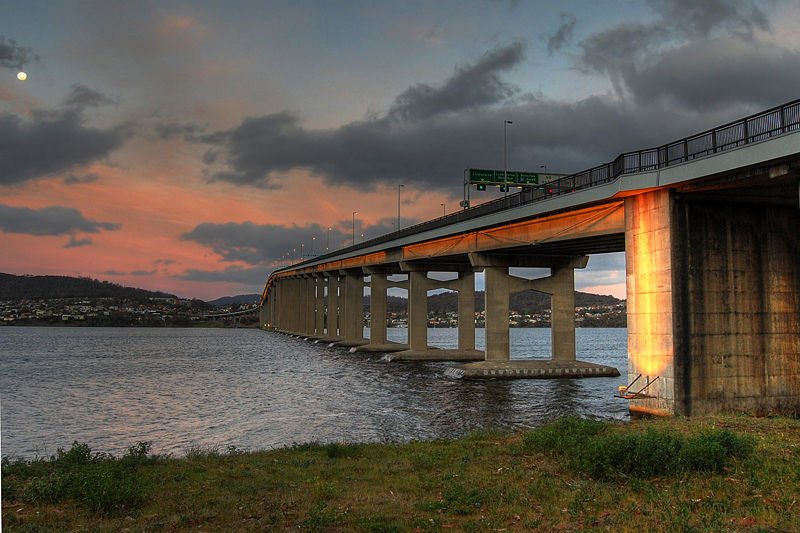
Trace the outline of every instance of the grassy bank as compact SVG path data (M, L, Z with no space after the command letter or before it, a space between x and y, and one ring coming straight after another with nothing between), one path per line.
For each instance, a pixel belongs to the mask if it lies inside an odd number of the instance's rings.
M666 419L617 424L565 419L538 430L514 435L485 432L454 441L417 442L401 445L307 445L256 453L194 451L180 459L151 456L147 444L134 445L121 459L95 454L85 445L76 445L45 462L3 464L3 531L370 531L375 532L414 531L800 531L800 421L786 418L760 419L729 417L710 419Z

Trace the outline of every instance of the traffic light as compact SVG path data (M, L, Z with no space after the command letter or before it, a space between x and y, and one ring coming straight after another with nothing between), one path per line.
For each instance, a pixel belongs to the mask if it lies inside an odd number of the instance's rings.
M486 189L486 185L484 184L478 184L477 186L477 190L480 191L485 191Z
M507 192L508 190L508 186L506 185L501 185L500 188L500 192Z

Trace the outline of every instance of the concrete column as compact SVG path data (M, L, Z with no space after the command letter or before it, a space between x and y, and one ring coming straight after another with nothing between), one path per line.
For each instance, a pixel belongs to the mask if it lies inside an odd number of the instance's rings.
M259 328L263 329L268 322L269 321L268 316L268 310L271 300L268 296L266 299L262 300L261 304L259 308Z
M575 312L574 283L574 269L570 267L551 268L552 291L551 298L551 324L552 358L558 361L576 361Z
M281 330L292 332L297 326L296 314L294 308L296 299L295 290L295 284L297 280L293 278L284 278L282 282L281 293Z
M316 279L312 276L308 275L303 278L304 292L303 310L304 320L304 325L303 332L309 335L314 335L315 329L315 324L316 284Z
M344 292L344 313L343 317L344 325L344 340L349 341L359 341L363 339L363 277L360 272L346 271L341 271L343 274L345 291Z
M388 285L385 273L370 273L371 280L370 287L370 313L371 317L370 330L370 344L375 345L387 343L387 323L386 319L387 301L387 291Z
M485 278L485 309L486 361L510 361L509 311L509 294L510 284L508 267L498 266L488 266L484 268Z
M409 278L408 301L408 339L409 349L415 351L422 351L427 350L427 290L428 286L427 279L427 272L423 271L412 271L408 273Z
M303 309L304 297L303 280L299 278L294 278L291 283L292 287L290 297L287 302L292 324L291 331L296 334L302 333L304 328Z
M458 346L459 350L475 350L475 295L474 272L459 272L457 288L458 294Z
M340 322L339 312L340 310L339 299L339 280L338 273L332 272L327 276L328 284L327 326L327 336L332 338L340 336L339 326Z
M647 389L647 393L655 398L631 402L631 411L658 413L674 413L674 317L672 243L672 193L666 189L625 198L625 222L626 286L627 292L629 377L630 381L642 374L635 387L643 386L658 377L657 381Z
M316 337L322 337L326 334L324 333L325 321L325 288L324 277L315 274L313 279L316 287L315 300L315 313L314 332Z
M279 278L275 284L275 290L276 296L274 304L275 305L274 312L274 326L279 330L285 329L282 323L283 316L282 311L282 302L284 287L284 280Z

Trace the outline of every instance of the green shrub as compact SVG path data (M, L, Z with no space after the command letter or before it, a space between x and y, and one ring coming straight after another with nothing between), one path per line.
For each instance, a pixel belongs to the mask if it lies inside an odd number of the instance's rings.
M354 457L359 455L361 449L358 445L350 444L342 444L334 442L324 446L324 448L328 458L333 459L341 457Z
M10 485L13 497L34 503L57 503L70 499L80 502L92 511L106 514L134 508L142 502L144 492L137 476L137 466L148 458L150 448L149 443L138 443L130 448L121 461L108 454L94 453L88 445L76 441L69 450L60 449L48 460L7 462L3 463L3 474L4 492Z
M585 446L589 439L606 430L608 424L595 420L576 417L564 417L523 435L523 445L526 450L531 451L544 452L558 455L567 454L573 454Z
M728 463L730 457L744 458L752 453L754 446L752 439L737 435L729 430L711 430L699 433L688 438L681 449L679 458L681 467L685 470L694 471L705 471L720 472Z
M588 442L579 461L580 467L595 477L607 479L621 477L630 477L645 478L672 473L676 468L678 452L681 448L681 438L669 432L648 429L643 433L627 435L616 433L597 436Z
M73 486L77 492L76 497L92 511L108 514L132 509L137 507L143 500L143 493L134 471L124 467L118 463L108 461L84 467L75 473Z
M735 434L729 430L708 430L688 437L666 430L649 428L642 432L629 432L609 431L611 424L568 416L522 436L525 450L543 452L566 458L571 467L588 473L594 477L603 479L626 478L648 478L675 474L688 471L721 471L727 466L732 458L744 458L750 455L754 448L753 439Z

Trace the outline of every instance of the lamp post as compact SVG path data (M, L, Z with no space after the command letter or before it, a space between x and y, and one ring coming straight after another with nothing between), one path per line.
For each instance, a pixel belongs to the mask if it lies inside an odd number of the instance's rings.
M330 233L332 229L332 227L328 227L327 230L326 250L327 253L329 251L330 237Z
M504 171L505 193L507 197L508 193L507 166L507 126L514 123L509 120L504 120L504 150L503 157Z
M403 186L404 188L404 184L398 184L397 203L397 231L399 231L401 227L400 222L400 191Z
M355 211L353 212L352 213L352 241L353 247L356 243L355 238L356 238L355 227L355 217L358 213L359 212Z
M446 204L444 203L442 203L440 204L443 210L443 217L446 216Z

